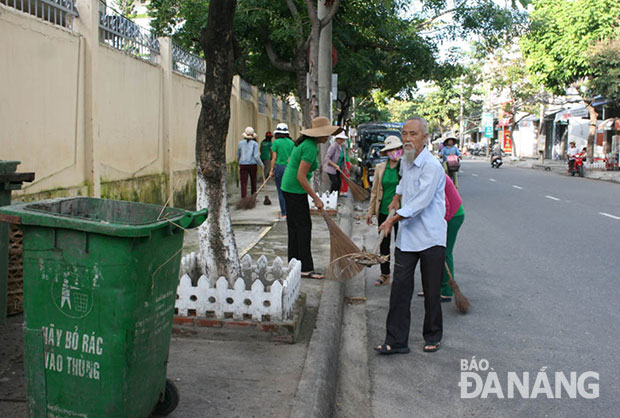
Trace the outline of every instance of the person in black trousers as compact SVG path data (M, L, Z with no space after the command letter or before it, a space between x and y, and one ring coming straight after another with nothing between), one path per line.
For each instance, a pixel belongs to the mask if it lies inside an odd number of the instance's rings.
M389 310L386 322L386 336L384 343L374 348L381 354L409 353L410 349L408 344L411 318L410 308L414 287L414 272L419 260L421 264L422 287L425 295L424 301L425 311L423 326L424 352L436 352L440 347L443 331L440 291L445 260L447 225L445 218L445 176L442 166L426 147L428 136L426 120L417 117L406 120L402 129L403 155L401 159L401 180L397 187L395 196L387 209L396 210L396 214L388 218L379 228L389 234L394 225L399 221L399 229L396 240L394 277L391 290Z

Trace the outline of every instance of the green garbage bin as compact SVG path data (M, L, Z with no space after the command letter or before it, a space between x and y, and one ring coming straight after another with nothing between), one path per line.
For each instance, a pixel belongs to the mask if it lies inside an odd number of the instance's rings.
M190 212L179 209L146 204L90 198L76 197L12 205L0 208L0 221L18 223L23 231L25 362L29 417L89 417L148 417L156 408L162 415L172 411L178 402L178 394L166 377L166 370L184 230L198 226L206 219L207 211Z

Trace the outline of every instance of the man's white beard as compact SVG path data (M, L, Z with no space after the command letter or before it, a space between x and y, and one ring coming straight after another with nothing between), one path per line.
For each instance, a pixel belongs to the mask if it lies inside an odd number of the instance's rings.
M408 164L412 164L414 161L417 155L417 151L416 151L415 147L411 146L412 147L406 146L405 146L403 150L403 157L407 162Z

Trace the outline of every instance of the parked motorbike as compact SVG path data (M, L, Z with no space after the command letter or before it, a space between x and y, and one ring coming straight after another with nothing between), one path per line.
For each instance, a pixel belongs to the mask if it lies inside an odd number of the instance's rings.
M571 165L571 160L569 160L568 165L568 173L572 174L570 175L574 177L576 173L580 176L578 177L584 177L584 155L585 154L582 153L574 155L573 159L573 163Z
M503 164L503 160L501 155L496 155L492 157L491 163L491 167L494 168L498 168Z

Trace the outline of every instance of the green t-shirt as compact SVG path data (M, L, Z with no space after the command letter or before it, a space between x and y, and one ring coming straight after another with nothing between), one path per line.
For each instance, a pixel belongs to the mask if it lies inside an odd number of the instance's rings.
M271 141L264 140L261 142L260 149L260 156L261 160L269 160L271 159L271 155L272 143Z
M394 168L389 168L389 160L386 166L382 180L383 194L380 206L380 213L387 215L389 214L388 206L392 201L395 195L396 189L399 182L399 167L398 163Z
M272 151L276 153L277 155L275 164L280 165L287 165L290 155L292 151L295 147L294 141L287 137L279 138L274 141L272 147Z
M301 161L304 161L310 164L310 170L308 171L307 178L309 182L312 177L312 173L318 168L318 147L315 139L311 138L307 138L298 146L294 148L290 155L288 163L282 179L281 190L290 193L305 194L306 192L297 179L297 174Z

